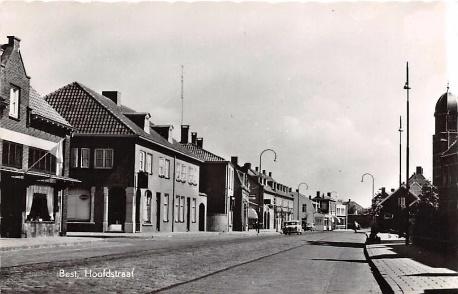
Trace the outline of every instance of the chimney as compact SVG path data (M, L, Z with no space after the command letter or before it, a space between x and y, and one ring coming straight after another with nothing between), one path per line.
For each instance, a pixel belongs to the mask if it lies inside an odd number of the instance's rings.
M394 188L391 188L391 191L392 193L396 191L395 190Z
M381 187L381 193L383 196L386 192L385 191L385 187Z
M330 197L331 197L331 192L327 192L327 196Z
M317 197L320 197L320 191L317 191L316 194Z
M187 144L189 139L189 125L181 125L181 142L179 143L186 144Z
M296 192L299 193L299 189L296 189Z
M272 172L269 172L269 177L272 177Z
M196 142L197 147L202 148L203 148L203 138L198 138L197 137Z
M117 91L102 91L102 95L108 98L113 101L113 102L119 106L121 105L121 92Z
M290 192L292 192L292 188L290 186L289 191Z
M423 168L421 166L417 166L416 169L416 174L421 175L423 174Z
M255 167L255 171L258 172L259 172L259 167Z
M196 145L197 136L197 132L191 132L191 143L194 145Z
M251 169L251 163L245 163L244 166L244 168L248 169L247 170Z
M231 159L231 163L236 166L238 166L238 157L236 156L232 156Z
M20 39L14 36L7 36L8 40L8 45L13 47L13 50L15 50L19 49Z
M262 170L262 173L265 175L266 174L266 170Z

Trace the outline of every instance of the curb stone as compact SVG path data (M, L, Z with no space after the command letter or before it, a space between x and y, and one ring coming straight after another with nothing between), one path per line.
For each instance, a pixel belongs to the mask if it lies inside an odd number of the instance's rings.
M387 281L380 272L379 270L370 257L367 249L367 245L365 245L364 248L364 254L367 260L375 278L380 287L382 291L382 293L389 294L387 293L391 294L395 293L392 288Z

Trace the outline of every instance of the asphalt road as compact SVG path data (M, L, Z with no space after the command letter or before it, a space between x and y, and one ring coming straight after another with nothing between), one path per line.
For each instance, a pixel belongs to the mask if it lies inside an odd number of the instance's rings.
M350 232L324 232L322 233L307 233L301 236L285 236L281 235L267 236L222 236L176 240L126 239L111 239L101 242L65 248L31 249L7 252L2 252L1 260L0 281L1 293L16 292L87 293L103 293L107 292L130 293L160 292L169 293L360 293L381 292L366 260L363 253L364 235Z

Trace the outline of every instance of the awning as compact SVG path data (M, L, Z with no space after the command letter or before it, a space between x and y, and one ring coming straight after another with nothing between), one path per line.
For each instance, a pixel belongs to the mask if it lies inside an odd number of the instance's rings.
M33 177L38 178L41 180L50 180L66 182L71 182L78 183L82 182L80 180L68 177L55 175L51 174L42 173L34 171L28 171L27 173L23 170L15 168L10 167L0 166L0 171L2 171L12 173L17 175L17 177L22 177L20 178L29 177Z
M251 219L258 219L258 215L255 209L251 208L249 208L248 211L248 218Z

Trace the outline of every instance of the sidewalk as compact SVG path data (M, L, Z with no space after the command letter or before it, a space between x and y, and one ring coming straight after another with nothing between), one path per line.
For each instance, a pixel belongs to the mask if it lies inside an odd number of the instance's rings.
M383 234L379 233L378 235L382 240L382 244L378 244L366 245L366 252L369 263L373 269L381 285L384 292L397 293L458 293L458 261L456 257L447 257L435 252L431 252L419 247L412 245L406 246L404 239L392 234Z
M249 231L239 232L169 232L135 233L130 233L94 232L68 232L66 237L48 237L26 238L0 238L0 251L19 250L35 248L49 248L69 246L74 246L106 241L107 238L120 238L143 239L161 240L172 239L196 239L215 238L219 236L231 236L248 237L258 235L254 229ZM259 235L275 235L279 233L274 230L261 230Z

